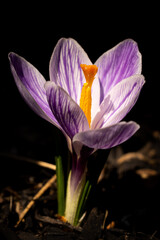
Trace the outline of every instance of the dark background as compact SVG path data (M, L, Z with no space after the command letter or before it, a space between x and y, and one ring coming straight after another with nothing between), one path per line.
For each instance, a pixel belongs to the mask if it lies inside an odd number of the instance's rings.
M0 24L0 57L1 61L0 72L0 190L9 185L14 189L24 188L26 181L19 175L35 176L39 176L44 169L35 169L32 164L28 166L15 160L14 156L22 156L54 163L54 156L58 154L65 154L64 161L67 157L65 139L61 132L49 123L38 116L30 109L20 96L11 73L8 58L8 54L11 50L22 56L36 67L44 76L48 81L49 77L49 61L53 50L58 40L62 37L71 37L78 41L88 54L93 64L99 56L120 42L127 38L132 38L138 43L140 52L142 53L142 73L145 77L146 83L135 106L127 116L126 120L132 120L136 121L142 126L138 133L143 140L141 145L135 141L136 136L122 145L126 152L138 151L142 147L148 142L153 131L160 131L160 105L159 74L160 70L159 57L160 53L159 12L159 4L153 5L151 1L142 5L142 2L130 1L125 2L119 1L95 1L89 2L83 1L77 1L71 2L67 1L58 3L45 1L38 1L36 6L36 2L22 1L19 3L15 1L9 2L7 1L1 5ZM143 218L137 217L142 232L143 221L145 226L154 225L149 232L151 235L159 226L159 221L154 220L153 214L159 219L159 197L158 199L159 188L158 184L150 190L139 185L139 181L135 182L135 177L129 174L118 184L119 190L114 198L114 189L111 190L110 201L108 205L115 210L122 208L122 216L126 214L123 212L129 201L135 210L137 206L141 209L141 204L147 206L146 209L150 209L151 217L146 210ZM45 172L47 180L53 172L48 175L49 169ZM113 184L111 178L111 185L105 185L109 187ZM117 204L117 199L122 201ZM106 198L108 202L108 194ZM8 157L4 154L9 154Z
M34 65L44 76L48 81L49 75L49 60L55 45L60 37L71 37L77 40L88 54L93 64L99 56L126 38L131 38L138 42L139 48L143 58L143 74L146 80L146 84L143 88L138 101L127 117L127 120L133 120L154 130L159 130L159 119L160 121L159 106L159 57L160 49L159 44L160 40L159 29L159 21L158 6L149 4L145 5L134 2L125 4L113 2L93 2L84 2L70 3L68 2L56 4L51 2L49 5L47 1L44 3L39 3L34 5L29 2L24 2L20 4L14 3L7 3L2 7L0 36L1 42L1 91L0 95L1 121L0 127L1 139L1 148L0 152L6 152L39 158L50 161L58 144L57 136L62 137L59 131L50 124L33 113L22 99L17 89L11 74L7 55L11 51L15 52L22 56Z

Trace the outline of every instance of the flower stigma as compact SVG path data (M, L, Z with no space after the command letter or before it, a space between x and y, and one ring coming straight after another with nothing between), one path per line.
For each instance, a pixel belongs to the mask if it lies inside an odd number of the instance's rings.
M92 84L96 74L98 70L98 67L96 65L92 65L80 64L80 66L83 71L86 81L83 86L82 88L80 102L80 106L83 111L84 112L90 127L91 121L91 106L92 102L91 91Z

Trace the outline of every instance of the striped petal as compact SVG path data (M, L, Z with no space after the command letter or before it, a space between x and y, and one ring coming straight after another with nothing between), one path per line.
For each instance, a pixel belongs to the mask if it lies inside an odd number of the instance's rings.
M50 80L54 82L65 90L72 98L75 101L79 104L81 90L85 80L83 73L80 67L80 64L83 63L88 64L92 64L88 57L88 56L78 43L74 40L69 38L70 39L61 38L58 42L55 48L51 57L49 69L50 71Z
M81 155L81 151L83 146L86 146L94 150L99 149L108 149L118 145L129 139L139 128L139 125L136 123L131 121L129 122L121 122L112 126L100 129L87 131L79 133L75 135L72 141L73 146L76 153L79 157Z
M44 84L47 82L37 69L23 58L18 55L14 53L10 53L9 56L10 64L12 73L15 80L17 86L20 92L20 93L28 105L30 106L33 111L46 120L50 122L59 128L61 128L60 127L51 110L50 109L46 96L46 92L44 86Z
M129 112L136 102L140 93L141 88L144 84L144 77L141 75L134 75L134 76L127 78L120 82L113 88L111 90L107 95L101 104L97 113L92 123L91 128L94 129L103 128L117 123L123 119L128 112Z
M98 74L103 91L101 93L101 102L109 91L112 88L118 83L122 80L136 74L141 74L141 55L138 49L137 43L135 42L131 39L127 39L116 46L110 50L106 52L96 61L95 65L97 65L99 69Z
M68 136L72 139L74 135L80 132L84 131L89 130L89 125L84 113L79 106L68 94L65 90L58 86L53 82L47 82L45 85L47 96L48 102L53 113L53 114L60 125L61 127Z

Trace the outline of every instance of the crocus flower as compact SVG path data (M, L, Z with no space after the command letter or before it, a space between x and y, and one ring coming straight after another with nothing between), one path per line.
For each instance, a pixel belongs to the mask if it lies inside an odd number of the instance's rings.
M67 191L66 210L65 215L68 221L73 224L76 212L78 201L85 183L87 157L98 149L109 149L127 140L139 129L139 125L133 121L127 122L121 121L131 109L137 100L141 89L144 83L144 78L141 74L141 55L138 49L137 43L130 39L121 42L116 46L99 57L93 66L88 56L79 44L75 40L62 38L58 42L52 54L49 67L50 81L46 81L45 79L37 69L23 58L14 53L10 53L9 57L12 73L18 88L22 96L28 104L37 114L57 127L63 132L67 140L69 148L72 153L73 158L71 174L69 176Z

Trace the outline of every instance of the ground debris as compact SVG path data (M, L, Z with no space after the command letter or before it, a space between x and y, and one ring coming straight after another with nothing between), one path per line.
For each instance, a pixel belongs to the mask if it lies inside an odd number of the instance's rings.
M113 229L105 232L103 240L120 240L118 239L123 240L159 240L159 238L157 238L153 235L148 235L141 232L130 233L124 230L120 229Z
M122 145L113 149L106 163L106 165L101 175L97 186L93 194L88 203L89 209L85 217L82 222L80 227L76 228L67 223L62 222L55 217L57 212L56 187L56 183L51 186L40 198L35 199L35 203L17 228L13 228L18 220L18 216L41 188L53 174L53 170L47 169L40 170L40 167L34 164L32 169L30 163L19 161L17 165L13 161L13 159L5 159L8 171L8 166L16 171L5 172L2 166L0 171L5 173L3 176L3 180L0 191L0 240L59 240L63 239L72 240L119 240L160 240L160 198L159 194L160 184L160 131L155 131L150 134L150 138L145 140L141 146L134 151L130 152L125 150ZM133 136L132 142L136 141ZM8 173L9 177L5 174Z
M100 212L95 208L90 212L90 213L86 222L83 227L82 233L78 239L79 240L86 240L84 239L92 240L99 239L101 237L103 221L104 219L104 213Z

